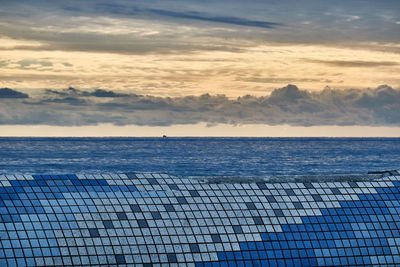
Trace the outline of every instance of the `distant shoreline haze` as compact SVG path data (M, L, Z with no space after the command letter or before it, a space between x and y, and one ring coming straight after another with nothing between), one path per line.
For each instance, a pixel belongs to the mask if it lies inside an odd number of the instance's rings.
M168 127L144 126L116 126L109 124L103 124L95 126L66 127L58 126L33 126L29 125L25 126L12 126L8 125L4 126L0 126L0 137L65 137L161 137L164 135L171 137L275 137L400 137L400 127L373 127L351 126L325 126L303 127L296 127L285 125L278 126L258 125L234 125L220 124L211 126L204 123L189 125L176 125Z

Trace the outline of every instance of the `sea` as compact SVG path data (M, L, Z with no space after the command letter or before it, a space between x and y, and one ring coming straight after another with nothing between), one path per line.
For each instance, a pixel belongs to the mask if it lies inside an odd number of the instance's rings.
M153 172L163 172L179 176L183 176L268 175L350 174L364 174L370 172L400 169L400 138L191 138L175 138L171 137L163 138L8 138L0 138L0 174L45 174L100 173Z

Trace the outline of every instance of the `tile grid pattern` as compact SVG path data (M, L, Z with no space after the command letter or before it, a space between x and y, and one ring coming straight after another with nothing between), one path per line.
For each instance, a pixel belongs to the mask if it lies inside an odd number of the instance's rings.
M131 265L166 266L175 265L196 266L296 265L300 266L359 265L400 265L400 193L400 176L390 176L376 181L301 183L215 183L154 173L131 174L82 175L0 175L0 266L115 265Z

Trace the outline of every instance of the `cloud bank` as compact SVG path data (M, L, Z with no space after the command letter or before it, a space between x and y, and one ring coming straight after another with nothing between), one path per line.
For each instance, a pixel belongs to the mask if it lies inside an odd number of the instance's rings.
M9 98L28 98L28 95L8 88L1 88L0 91L0 99Z
M194 0L135 1L117 0L113 1L97 0L79 1L75 0L61 1L48 1L42 0L30 1L22 0L18 1L2 0L2 8L8 12L0 11L2 18L0 26L0 36L27 42L12 48L19 50L104 52L126 54L171 53L218 50L239 51L245 48L251 42L256 45L261 42L294 43L303 44L348 44L361 43L373 47L372 43L399 43L398 24L398 17L400 6L396 0L360 0L344 1L340 0L328 1L305 0L300 3L294 0L274 1L242 1L234 0L222 1L210 0L201 2Z
M193 124L201 122L212 124L220 123L235 124L260 124L275 125L288 124L294 126L318 126L322 125L361 126L400 126L400 90L383 85L373 89L358 89L334 90L327 88L319 92L312 92L301 90L296 85L289 85L282 88L276 89L268 96L257 97L248 95L232 99L228 98L224 95L214 95L206 94L198 96L172 97L161 97L123 93L100 89L93 91L79 90L71 87L60 91L48 90L40 96L32 97L20 92L6 88L0 89L0 125L42 125L73 126L94 125L102 123L110 123L116 125L133 125L166 126L181 124Z

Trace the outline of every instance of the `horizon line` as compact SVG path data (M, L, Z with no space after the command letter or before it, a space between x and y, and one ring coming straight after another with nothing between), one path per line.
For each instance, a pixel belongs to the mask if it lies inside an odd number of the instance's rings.
M386 136L189 136L191 135L185 136L145 136L116 136L108 135L106 136L0 136L0 139L7 138L158 138L162 139L177 138L283 138L287 139L304 138L335 138L339 139L352 138L360 138L371 139L375 138L390 139L400 139L400 136L392 136L394 137Z

